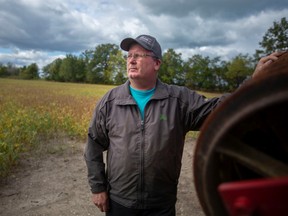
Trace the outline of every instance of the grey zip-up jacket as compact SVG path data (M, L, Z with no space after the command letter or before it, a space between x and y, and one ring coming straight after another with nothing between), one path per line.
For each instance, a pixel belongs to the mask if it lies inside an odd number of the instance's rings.
M129 90L129 81L109 91L100 101L97 105L89 128L88 139L84 155L88 170L88 178L92 193L108 191L111 199L116 202L124 206L131 208L149 208L166 206L175 204L177 195L177 186L181 168L181 162L185 135L190 130L199 130L203 122L210 113L225 96L220 98L208 99L187 88L183 87L165 84L158 80L157 83L155 93L145 107L144 119L141 119L140 111ZM103 151L107 150L107 170L105 170L105 165L103 159Z

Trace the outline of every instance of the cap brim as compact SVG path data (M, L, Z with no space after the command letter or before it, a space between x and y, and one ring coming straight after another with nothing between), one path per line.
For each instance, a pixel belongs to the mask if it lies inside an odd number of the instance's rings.
M129 51L131 45L136 43L137 44L138 44L144 48L144 49L152 51L148 46L147 48L147 45L136 39L131 38L127 38L121 41L123 42L120 43L120 47L125 51Z
M139 44L138 43L135 39L131 38L127 38L123 40L122 41L120 45L121 49L123 49L125 51L129 51L130 46L134 43L135 43Z

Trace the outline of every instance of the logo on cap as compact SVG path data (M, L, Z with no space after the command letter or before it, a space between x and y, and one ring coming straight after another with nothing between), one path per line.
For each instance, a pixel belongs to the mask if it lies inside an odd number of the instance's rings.
M147 37L144 35L143 35L139 37L139 41L140 40L144 42L150 46L150 48L152 48L154 43L154 42L153 38Z

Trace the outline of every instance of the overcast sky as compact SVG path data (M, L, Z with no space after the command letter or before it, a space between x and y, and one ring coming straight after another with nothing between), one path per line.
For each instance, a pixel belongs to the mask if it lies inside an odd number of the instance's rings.
M274 21L279 22L282 17L288 17L288 0L170 0L69 0L0 0L0 63L11 62L18 66L27 65L36 62L40 68L51 62L58 57L64 57L67 53L78 54L88 49L94 49L98 44L112 43L118 45L124 37L136 37L141 34L149 34L157 38L161 45L163 51L172 48L178 53L182 53L183 59L198 53L204 56L220 56L224 59L228 59L240 53L245 54L253 54L255 50L260 48L259 44L268 28L272 27Z

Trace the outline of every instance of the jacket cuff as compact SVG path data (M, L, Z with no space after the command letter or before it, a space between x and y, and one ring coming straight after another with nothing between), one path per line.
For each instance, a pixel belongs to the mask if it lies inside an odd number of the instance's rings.
M104 186L99 186L96 188L91 188L91 192L94 193L98 193L102 192L107 191L107 188Z

